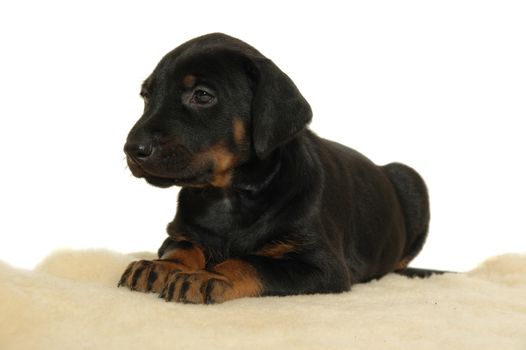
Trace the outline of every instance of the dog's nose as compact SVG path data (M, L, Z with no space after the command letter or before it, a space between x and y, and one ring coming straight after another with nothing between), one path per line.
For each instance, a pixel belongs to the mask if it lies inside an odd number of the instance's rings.
M153 147L151 144L143 143L129 143L129 142L125 144L124 150L126 154L134 159L139 160L143 160L149 157L153 152Z

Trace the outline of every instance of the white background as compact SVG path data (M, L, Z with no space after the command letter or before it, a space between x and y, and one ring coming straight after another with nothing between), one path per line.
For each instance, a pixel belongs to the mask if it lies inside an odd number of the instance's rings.
M297 84L314 109L313 130L323 137L334 139L360 151L379 164L400 160L416 168L428 182L432 206L432 222L427 246L412 265L465 271L491 255L526 251L525 199L526 195L525 137L526 95L526 11L522 1L407 1L317 2L315 6L306 2L198 1L86 2L15 1L0 4L0 119L0 259L17 266L30 268L56 248L105 248L124 252L156 250L165 237L165 226L174 216L177 189L160 190L132 177L126 168L122 148L127 132L143 111L138 95L140 84L166 52L192 37L217 30L246 40L276 62Z

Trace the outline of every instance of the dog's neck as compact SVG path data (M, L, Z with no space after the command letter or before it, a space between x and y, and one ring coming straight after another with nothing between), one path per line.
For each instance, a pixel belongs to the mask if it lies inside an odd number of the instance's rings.
M231 184L224 187L183 187L179 194L179 205L175 221L180 221L191 225L197 215L201 224L209 221L211 225L205 225L207 229L216 233L229 232L233 229L251 225L267 208L261 204L265 201L268 192L272 192L272 186L281 169L281 150L276 150L273 154L263 160L255 159L239 166L234 169Z
M304 162L297 162L301 157L294 156L296 152L309 152L304 147L305 143L292 141L263 160L257 159L236 168L231 187L225 188L208 187L204 188L183 188L179 194L179 205L175 219L168 227L168 233L172 236L183 235L190 240L214 250L218 256L228 256L250 251L267 239L267 235L274 233L269 224L276 215L289 215L291 201L298 200L298 196L317 197L319 190L319 179L311 176L305 180L305 174L318 174L314 170L316 165L308 156ZM301 178L304 185L300 189L291 185ZM304 170L308 168L313 168L308 173ZM290 213L291 221L295 214ZM253 235L259 235L258 240ZM248 239L247 234L253 238Z
M234 178L230 189L234 191L245 191L251 193L252 195L256 195L267 188L278 173L281 167L281 149L277 149L268 157L262 160L258 159L254 161L244 164L234 170Z

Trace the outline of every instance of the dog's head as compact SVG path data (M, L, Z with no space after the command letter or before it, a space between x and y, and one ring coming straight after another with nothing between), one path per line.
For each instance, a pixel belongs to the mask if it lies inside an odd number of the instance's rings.
M142 85L141 94L144 100L144 113L131 130L124 148L130 169L135 176L144 178L153 185L167 187L172 185L201 187L205 186L226 187L230 185L235 168L251 160L267 158L273 151L289 141L310 122L312 115L310 107L291 80L275 65L248 44L223 34L210 34L192 40L180 46L166 55Z

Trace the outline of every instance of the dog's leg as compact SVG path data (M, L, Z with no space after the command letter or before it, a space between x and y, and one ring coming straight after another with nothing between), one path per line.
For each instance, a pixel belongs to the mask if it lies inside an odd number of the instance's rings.
M162 256L158 259L151 261L147 260L143 260L132 262L125 270L117 286L126 286L132 290L144 292L160 292L164 287L170 275L175 272L188 272L205 269L205 257L203 251L195 245L186 241L177 242L172 240L169 246L164 248Z
M347 273L336 270L323 272L327 267L322 268L311 263L305 263L290 259L274 259L261 256L250 255L240 259L229 259L207 270L192 272L173 272L160 295L168 301L172 301L192 303L218 303L238 298L271 295L282 295L341 292L350 289L350 279Z
M192 272L176 272L172 273L159 296L169 301L173 301L189 303L218 303L237 298L259 296L262 291L262 282L259 277L256 269L251 265L240 259L229 259L208 270L204 270Z

